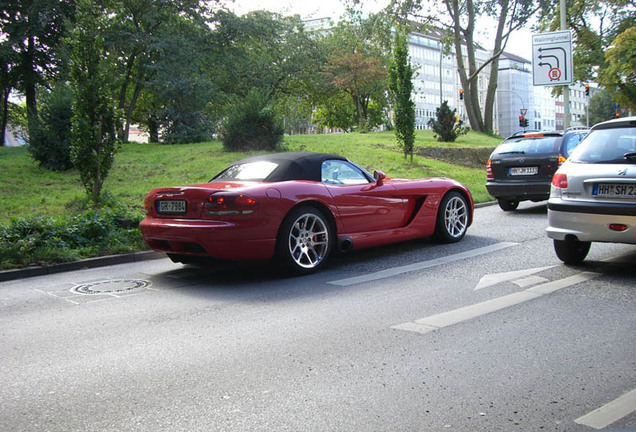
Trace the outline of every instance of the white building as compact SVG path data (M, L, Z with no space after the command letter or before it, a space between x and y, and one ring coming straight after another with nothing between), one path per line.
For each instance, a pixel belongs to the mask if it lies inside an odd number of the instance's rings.
M521 57L508 53L504 53L500 56L497 95L497 106L494 123L497 130L495 132L505 137L509 136L518 131L523 129L519 124L519 117L522 116L528 120L528 129L534 126L537 116L534 98L531 68L531 63Z
M458 117L467 122L464 105L460 99L461 84L457 71L457 63L454 48L445 56L440 42L441 32L435 30L430 33L411 32L409 43L409 50L410 60L415 70L413 79L414 95L414 100L416 107L416 129L427 129L429 120L436 117L436 110L446 100L451 110L456 109ZM482 110L489 78L489 68L484 68L478 78L480 104ZM478 63L482 64L490 57L487 51L479 48L476 53ZM467 63L466 50L463 52L465 65Z

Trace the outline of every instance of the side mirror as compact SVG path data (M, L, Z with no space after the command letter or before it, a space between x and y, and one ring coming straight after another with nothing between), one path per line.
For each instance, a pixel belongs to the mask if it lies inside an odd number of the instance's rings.
M374 170L374 178L376 182L377 186L382 186L386 177L385 173L381 171L376 170L375 172Z

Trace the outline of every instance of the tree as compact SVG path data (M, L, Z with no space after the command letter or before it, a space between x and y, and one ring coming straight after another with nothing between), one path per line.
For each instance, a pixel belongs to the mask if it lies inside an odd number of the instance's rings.
M358 130L365 131L381 123L381 117L373 113L382 112L387 103L386 99L387 85L387 66L389 62L390 40L390 25L384 14L374 14L364 17L359 12L351 11L338 24L322 42L330 54L327 59L325 70L325 75L332 90L325 93L324 98L319 105L326 110L332 109L327 103L338 91L350 98L356 113Z
M385 82L387 74L379 59L366 57L363 53L350 53L340 52L335 54L328 59L329 68L328 73L331 78L331 84L341 91L350 96L354 104L357 117L359 130L365 131L369 129L369 106L373 98L381 98L386 85Z
M70 68L74 96L71 138L71 158L75 167L79 170L82 183L94 203L98 203L104 181L112 164L117 147L116 128L118 120L109 80L111 64L108 60L104 37L104 30L107 26L106 15L92 0L77 0L76 25L71 34L69 44L71 49Z
M309 89L314 86L325 58L314 38L304 30L303 24L298 16L286 17L266 11L254 11L242 16L237 16L230 12L222 10L216 13L213 18L216 27L204 49L208 51L206 71L218 90L217 102L221 107L233 104L236 98L244 98L253 89L260 89L271 101L276 102L282 99L303 97L308 99L310 95Z
M66 82L57 82L50 91L46 91L40 98L40 106L38 112L38 122L34 129L28 148L31 155L42 167L53 170L64 171L73 167L70 156L70 141L72 110L72 97L70 89Z
M336 92L329 98L325 99L319 104L315 110L313 119L314 123L321 127L325 127L331 129L340 129L346 132L352 131L358 123L358 118L355 111L355 108L351 101L350 97L340 92Z
M9 79L3 78L1 84L3 98L7 98L11 88L16 88L25 95L30 130L37 122L37 96L38 86L43 84L46 80L56 74L60 59L58 51L62 40L65 35L65 21L73 15L73 0L0 0L0 32L4 37L0 38L2 47L2 60L7 61L2 72L6 72Z
M4 146L5 142L5 134L9 119L9 108L10 104L9 99L14 86L16 85L15 73L16 53L8 44L0 43L0 123L0 146Z
M592 2L585 0L567 0L566 27L574 32L573 54L574 58L574 77L575 81L588 82L594 80L608 66L607 49L613 46L618 36L625 32L633 31L636 24L636 9L633 2L621 0L604 0ZM546 31L561 30L560 10L559 2L545 2L541 11L540 29ZM626 35L618 41L622 43L630 39ZM628 56L620 60L628 60Z
M455 53L461 86L464 91L464 104L472 128L477 131L490 133L493 129L493 116L498 79L499 57L504 52L510 33L524 26L539 9L538 3L533 0L446 0L428 3L431 8L427 11L423 10L422 0L393 0L391 8L399 20L407 20L411 15L416 20L427 25L431 24L446 29L450 37ZM481 17L494 18L497 23L493 38L492 56L482 63L477 61L476 52L479 46L475 41L476 20ZM483 69L490 67L490 76L485 97L484 110L482 114L479 102L479 75ZM443 10L435 9L439 5Z
M636 111L636 57L634 53L636 49L636 27L631 27L617 36L612 45L605 53L606 64L599 75L599 82L607 87L607 89L615 93L615 101L631 111Z
M146 115L153 115L157 122L157 128L162 131L162 141L166 143L188 143L205 141L211 139L215 126L208 112L210 101L214 100L215 87L205 73L205 57L200 47L204 45L209 35L209 30L192 25L185 19L178 26L176 21L167 33L158 39L152 46L155 56L152 68L152 80L147 82L145 96L151 105L141 106L147 109ZM143 120L147 123L150 117L146 116Z
M590 98L588 111L589 123L587 118L582 119L583 123L587 123L591 126L600 122L613 118L616 110L614 106L616 104L613 100L614 92L604 89L597 92Z
M410 155L411 163L413 160L413 146L415 139L415 104L412 99L413 83L412 84L413 70L408 55L408 51L407 38L403 30L397 30L395 36L394 53L392 62L389 71L389 87L392 99L394 114L395 131L396 137L404 152L405 158Z
M182 37L185 24L200 28L207 28L206 16L207 12L206 3L196 0L114 0L105 3L107 19L104 24L105 45L115 67L112 71L111 79L117 95L117 108L124 114L124 121L119 129L118 134L120 140L127 141L129 129L138 100L150 81L156 79L154 75L157 58L157 51L163 43L170 43L173 38ZM199 54L195 53L196 57L190 60L198 61Z
M442 105L436 109L436 119L431 118L428 123L436 135L437 141L444 142L454 142L459 135L467 133L467 130L463 126L463 121L459 120L455 108L451 111L447 101L443 101Z

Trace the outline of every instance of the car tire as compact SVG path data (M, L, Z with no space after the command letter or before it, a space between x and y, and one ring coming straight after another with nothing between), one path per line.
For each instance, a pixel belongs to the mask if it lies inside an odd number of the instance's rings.
M439 206L434 234L434 238L439 241L445 243L454 243L459 241L465 236L469 222L469 206L468 201L464 195L456 191L451 191L444 196Z
M504 199L498 198L497 201L500 208L504 211L513 211L517 209L519 204L519 201L515 200Z
M324 264L331 252L335 239L334 231L328 218L319 209L309 206L303 206L294 209L288 214L281 225L277 241L277 257L280 265L287 273L299 275L312 273Z
M584 261L590 249L591 242L579 241L577 238L569 237L564 240L554 240L554 247L557 257L566 264L579 264Z

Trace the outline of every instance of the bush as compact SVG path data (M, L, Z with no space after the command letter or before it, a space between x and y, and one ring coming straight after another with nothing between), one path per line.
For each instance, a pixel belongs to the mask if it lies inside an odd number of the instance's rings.
M139 213L122 206L116 206L99 211L91 210L69 217L51 218L40 216L15 219L7 226L0 226L0 268L4 269L73 261L84 258L112 254L133 252L145 249L138 225L143 216Z
M468 133L468 129L463 127L463 121L458 119L456 113L456 109L450 110L447 101L444 101L441 106L436 109L436 119L431 118L428 123L435 133L437 141L442 142L454 142L458 136Z
M63 84L59 84L49 93L43 96L39 114L38 124L32 128L33 133L28 148L31 155L41 166L48 169L62 171L73 167L70 157L70 137L72 110L71 106L72 96L67 86Z
M262 150L271 151L276 149L281 144L284 132L283 126L272 106L268 102L268 98L264 92L256 90L251 90L245 99L235 104L222 126L221 140L226 151L241 151Z

